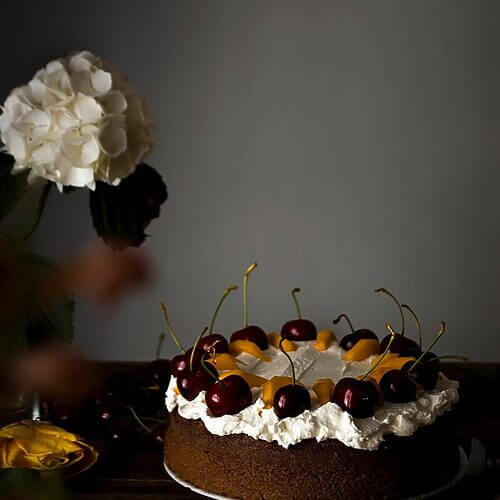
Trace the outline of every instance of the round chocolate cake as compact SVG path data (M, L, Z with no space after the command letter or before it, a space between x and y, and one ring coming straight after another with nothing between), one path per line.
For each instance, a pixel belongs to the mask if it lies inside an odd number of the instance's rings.
M166 406L171 415L165 438L164 461L169 470L181 479L206 492L231 498L252 499L278 498L283 499L321 498L338 499L369 498L374 499L407 498L441 488L456 475L460 459L458 447L453 439L452 406L458 399L458 383L447 379L439 370L439 358L429 351L446 330L442 322L438 334L427 348L405 336L404 307L412 314L419 329L421 325L412 309L401 305L392 293L384 289L374 290L389 295L398 306L402 322L401 333L396 333L390 324L386 324L389 334L380 341L372 331L364 329L355 330L347 316L342 314L334 322L344 318L352 330L338 343L332 329L318 331L312 322L302 318L296 294L300 289L292 289L292 295L297 307L298 319L286 322L279 333L266 334L259 326L248 325L246 306L244 328L233 333L229 343L222 335L212 334L215 314L208 335L202 333L193 347L172 359L170 383L166 393ZM250 273L257 265L252 263L245 274L244 287ZM228 293L236 287L226 289L215 313Z

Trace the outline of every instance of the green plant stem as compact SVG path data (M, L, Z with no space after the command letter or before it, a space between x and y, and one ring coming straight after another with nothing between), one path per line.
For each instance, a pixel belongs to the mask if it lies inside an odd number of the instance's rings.
M390 324L386 322L386 326L389 330L391 334L391 339L390 339L386 348L375 364L360 380L362 381L370 375L377 367L382 361L389 351L392 343L393 343L395 337L395 333Z
M25 243L32 235L36 229L43 213L46 203L52 184L51 182L47 182L44 187L40 197L34 217L28 230L25 234L21 239L21 243Z
M176 336L174 332L169 319L167 310L166 306L164 302L161 302L161 307L164 314L165 320L166 321L168 330L173 340L178 347L181 351L181 352L185 353L186 351Z
M419 347L421 351L422 345L422 330L421 325L418 318L416 314L412 308L406 304L402 304L401 307L408 310L411 314L413 317L417 327L419 338Z
M291 294L294 301L298 316L298 319L301 319L302 317L300 308L296 294L300 292L301 291L299 287L298 289L297 287L293 289L292 288Z
M291 367L292 377L292 384L294 387L296 383L296 379L294 365L292 361L290 356L288 354L284 349L282 345L285 339L286 338L282 337L279 343L279 347L282 352L287 358L289 362Z
M342 313L337 318L333 320L333 324L338 324L341 318L344 318L348 324L351 330L351 333L355 333L353 332L355 331L352 323L350 319L346 314Z
M212 317L209 330L209 334L212 334L216 318L219 311L225 299L230 292L237 289L237 285L231 285L231 286L225 289Z
M440 322L440 329L435 339L434 340L428 347L415 361L410 367L408 370L408 373L413 370L416 365L417 365L436 343L445 332L446 326L444 322Z
M402 325L401 330L401 335L404 336L405 332L405 317L401 306L399 301L395 296L395 295L388 290L384 288L379 288L374 290L376 292L382 292L388 295L393 299L397 306L400 313Z
M132 406L127 406L127 407L131 412L134 418L140 426L144 429L149 433L150 433L153 431L150 429L144 424L135 411Z

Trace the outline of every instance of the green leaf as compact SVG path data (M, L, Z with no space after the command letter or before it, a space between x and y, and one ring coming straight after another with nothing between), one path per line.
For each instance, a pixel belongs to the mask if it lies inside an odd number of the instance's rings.
M95 191L91 191L89 200L93 223L98 235L104 240L106 244L115 249L121 249L131 246L140 246L146 238L145 229L150 223L152 219L159 217L161 206L166 200L168 195L166 186L160 174L153 168L145 164L138 165L135 172L121 181L117 187L101 182L97 182Z
M57 264L42 256L22 251L14 250L11 255L7 257L11 271L6 277L5 285L9 287L14 300L8 322L2 330L0 336L0 357L14 354L26 348L41 345L47 343L66 343L71 341L73 337L74 325L73 320L75 303L72 297L64 296L56 301L44 304L48 298L40 295L42 288L53 289L50 284L57 272ZM57 282L53 285L57 288Z
M27 170L17 174L10 174L14 164L14 158L8 154L0 152L0 221L4 219L7 214L11 211L24 195L28 188L28 184L27 180L28 174Z

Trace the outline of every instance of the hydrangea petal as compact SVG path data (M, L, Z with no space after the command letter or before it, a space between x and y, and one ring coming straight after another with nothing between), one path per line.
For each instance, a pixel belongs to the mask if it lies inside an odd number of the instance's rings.
M91 79L92 87L97 93L101 95L106 93L110 91L112 86L112 79L111 74L103 70L100 69L93 73Z
M101 127L99 135L101 146L105 153L112 157L116 157L125 151L127 147L127 138L125 130L114 120L110 120Z
M82 124L86 124L95 123L99 121L103 114L102 106L93 98L82 94L80 94L75 98L73 106L75 114L80 120Z
M117 90L112 90L114 91L109 92L104 96L99 99L100 102L106 114L116 114L123 113L127 108L127 101L125 97L121 91Z

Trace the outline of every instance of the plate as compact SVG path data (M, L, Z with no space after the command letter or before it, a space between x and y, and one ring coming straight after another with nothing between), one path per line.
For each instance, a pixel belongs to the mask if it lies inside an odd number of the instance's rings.
M468 464L468 459L466 454L462 448L458 445L459 457L460 462L457 473L453 479L438 489L416 496L407 498L406 500L422 500L430 498L440 494L456 485L464 476L467 470ZM199 488L188 482L181 479L172 471L168 467L164 461L164 467L166 471L174 481L196 493L203 496L219 500L237 500L232 498L215 494Z

